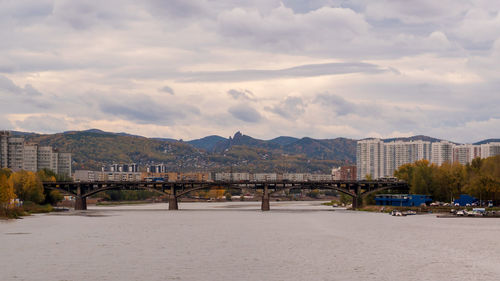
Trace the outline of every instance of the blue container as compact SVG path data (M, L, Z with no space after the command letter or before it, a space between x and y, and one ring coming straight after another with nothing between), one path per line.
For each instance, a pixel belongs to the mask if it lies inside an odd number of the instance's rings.
M409 194L380 194L375 196L376 205L391 206L402 206L406 207L419 206L423 204L427 204L426 205L432 201L431 197L427 195Z
M454 204L458 204L457 203L461 206L465 206L468 204L473 205L471 204L478 203L478 199L476 199L476 198L466 194L461 194L459 198L453 201Z

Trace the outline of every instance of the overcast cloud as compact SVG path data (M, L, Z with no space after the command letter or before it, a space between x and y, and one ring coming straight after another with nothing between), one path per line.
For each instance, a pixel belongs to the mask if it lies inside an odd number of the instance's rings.
M393 0L299 0L219 1L203 0L141 1L121 0L99 1L57 0L0 1L0 128L50 133L93 128L156 137L191 139L214 134L228 136L239 130L252 136L268 139L282 135L323 138L346 137L352 138L405 136L423 134L460 142L471 142L500 136L500 2L496 0L429 0L415 1Z

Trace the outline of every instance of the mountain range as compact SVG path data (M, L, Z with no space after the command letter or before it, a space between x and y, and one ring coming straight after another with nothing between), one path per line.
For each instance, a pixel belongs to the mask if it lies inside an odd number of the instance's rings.
M14 131L14 135L22 136L28 141L53 146L61 151L73 153L73 169L100 169L102 165L114 163L137 163L142 167L155 163L164 163L171 171L222 171L227 170L256 172L261 171L304 172L318 172L327 173L335 166L355 164L357 140L348 138L316 139L307 137L301 138L282 136L269 140L262 140L237 132L233 137L225 138L217 135L213 135L198 139L187 141L164 138L148 138L141 136L124 133L113 133L92 129L83 131L70 131L53 134L40 134ZM407 141L411 140L440 141L440 139L420 135L407 138L391 138L383 141L403 140ZM478 144L494 140L484 140Z

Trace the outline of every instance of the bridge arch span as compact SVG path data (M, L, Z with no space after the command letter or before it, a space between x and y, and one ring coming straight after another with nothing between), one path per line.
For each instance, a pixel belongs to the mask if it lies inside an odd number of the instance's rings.
M91 191L85 194L81 195L81 197L88 197L104 191L113 190L145 190L158 193L159 194L168 196L170 194L165 192L151 187L143 186L139 186L132 188L128 188L121 186L117 185L119 186L108 186L99 188Z
M246 187L243 187L236 185L231 184L227 185L222 185L218 184L216 185L208 184L204 184L206 185L197 186L187 189L175 194L175 197L178 198L187 194L191 192L205 189L209 189L217 187L221 187L229 189L238 189L242 190Z
M373 194L377 193L381 191L392 189L408 189L408 186L406 185L395 185L393 186L384 186L368 191L366 191L360 194L361 197L365 197L370 195Z

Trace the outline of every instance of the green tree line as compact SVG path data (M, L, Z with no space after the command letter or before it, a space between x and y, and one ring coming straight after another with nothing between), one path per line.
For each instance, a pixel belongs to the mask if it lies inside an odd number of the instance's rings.
M492 200L499 204L500 200L500 155L484 159L478 158L474 159L470 164L462 165L459 163L445 163L440 166L430 163L426 160L419 160L414 163L402 165L394 172L394 176L405 181L410 185L410 193L430 195L436 200L446 202L458 198L460 194L468 194L476 197L482 200Z

